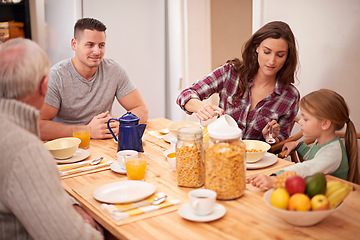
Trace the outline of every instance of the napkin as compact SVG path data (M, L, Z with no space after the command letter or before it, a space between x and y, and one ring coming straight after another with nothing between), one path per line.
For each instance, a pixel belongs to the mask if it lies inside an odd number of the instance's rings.
M172 198L168 196L166 200L164 202L157 205L149 205L127 210L123 212L114 212L114 210L126 208L143 202L144 201L151 203L154 199L154 198L163 196L165 194L164 192L161 192L154 194L151 196L140 202L125 204L104 204L106 203L101 204L101 209L110 214L113 219L116 220L120 220L128 218L145 213L154 211L171 206L178 205L181 201L177 199Z
M61 177L73 174L84 172L99 168L110 166L114 161L110 160L105 160L104 158L100 164L94 165L88 165L81 167L73 169L66 170L62 171L62 169L66 169L66 168L75 166L80 165L87 162L90 163L91 161L91 160L78 163L74 164L58 165L58 167Z
M155 137L159 139L163 138L166 134L165 134L160 131L165 131L168 129L162 129L158 130L148 131L148 135L149 133L150 135Z

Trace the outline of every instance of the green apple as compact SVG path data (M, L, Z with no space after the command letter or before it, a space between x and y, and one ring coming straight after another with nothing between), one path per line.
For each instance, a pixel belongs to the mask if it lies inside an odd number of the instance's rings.
M316 194L311 200L311 207L313 211L324 210L330 209L329 208L329 204L328 200L326 196L322 194Z

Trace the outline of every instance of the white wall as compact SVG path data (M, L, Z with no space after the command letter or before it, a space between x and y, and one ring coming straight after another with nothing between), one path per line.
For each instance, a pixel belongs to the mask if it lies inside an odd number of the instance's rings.
M165 116L165 0L133 0L129 1L125 0L105 0L101 1L95 0L85 0L83 3L83 17L91 17L96 18L103 22L107 27L107 34L106 53L105 57L113 59L120 63L125 69L129 76L141 93L149 109L149 119L163 117ZM117 103L113 105L113 115L119 117L126 111Z
M298 75L299 81L297 86L302 96L310 92L323 88L327 88L335 91L342 95L348 103L350 110L350 117L356 126L358 133L360 130L360 93L359 95L360 85L359 69L360 67L360 50L359 46L360 33L359 29L360 23L360 0L305 0L301 1L295 0L254 0L255 10L253 24L258 26L255 30L269 21L280 20L287 22L292 29L297 40L299 48L299 55L301 67Z

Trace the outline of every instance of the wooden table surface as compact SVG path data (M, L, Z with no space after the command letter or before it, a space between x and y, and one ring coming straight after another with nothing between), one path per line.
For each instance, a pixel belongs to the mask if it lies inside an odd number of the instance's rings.
M91 199L87 196L81 194L85 189L94 188L110 182L126 180L126 175L117 174L108 169L94 173L67 178L62 181L64 188L104 227L114 236L119 239L223 239L346 239L358 239L360 232L360 185L354 185L355 189L346 199L340 209L318 224L310 227L299 227L293 226L272 215L271 210L265 203L262 197L264 193L248 184L244 195L237 200L227 201L216 201L225 207L227 212L224 217L214 221L205 223L192 222L184 219L178 214L177 209L188 202L187 195L193 188L177 187L176 172L172 172L162 152L170 148L169 143L145 133L144 149L149 158L146 177L146 181L155 185L159 191L160 190L173 197L181 200L181 204L173 207L173 211L160 214L154 212L147 217L130 223L118 225L111 221L99 207L94 207L97 203L95 199ZM91 140L91 146L89 150L91 154L90 158L95 158L101 156L116 161L117 144L111 139L105 140ZM246 174L250 175L257 172L268 174L275 172L291 164L285 160L279 159L277 163L269 167L256 170L247 170ZM166 127L170 120L162 118L148 121L147 131L162 129Z

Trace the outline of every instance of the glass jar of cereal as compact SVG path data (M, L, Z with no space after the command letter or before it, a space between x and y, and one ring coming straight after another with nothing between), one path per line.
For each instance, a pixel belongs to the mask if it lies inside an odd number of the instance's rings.
M199 187L203 186L204 182L204 155L202 131L201 127L189 127L185 128L180 128L177 133L176 154L176 162L177 178L178 186L187 187Z
M230 200L238 198L244 194L246 186L245 163L245 144L241 141L242 131L236 127L223 127L209 130L210 140L207 142L205 150L205 188L215 191L217 194L217 199L222 200Z

